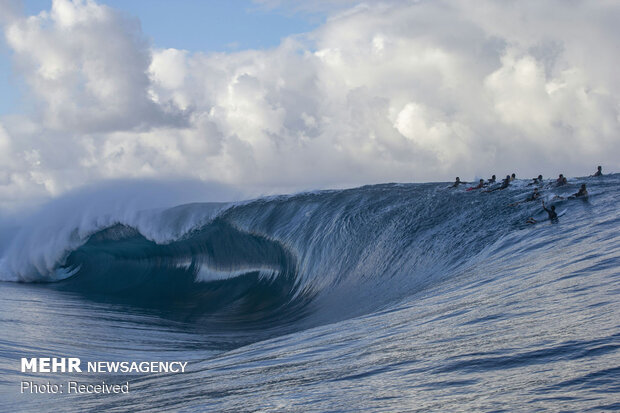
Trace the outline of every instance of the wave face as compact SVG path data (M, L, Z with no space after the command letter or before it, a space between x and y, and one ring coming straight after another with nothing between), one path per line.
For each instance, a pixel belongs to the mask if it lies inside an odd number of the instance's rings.
M0 278L14 282L0 283L0 404L8 411L86 411L369 411L618 411L620 251L619 224L620 174L598 178L576 178L563 187L543 186L543 196L563 214L557 222L546 221L539 201L510 205L526 198L534 189L524 181L514 181L508 189L490 193L447 188L447 184L389 184L260 199L240 204L190 204L159 210L60 208L60 212L47 210L20 228L0 232ZM35 378L18 370L19 358L44 355L78 357L83 361L128 361L181 360L190 363L185 374L114 375L114 380L132 382L130 394L65 396L19 393L19 382ZM40 381L114 382L109 374L90 373L86 375L38 377ZM586 182L589 199L552 199L574 193ZM540 221L533 226L525 223L531 216Z
M18 234L4 254L1 273L4 279L25 282L54 282L50 287L82 294L90 298L158 308L230 327L254 325L259 329L267 326L285 326L297 328L332 322L368 313L456 276L472 266L510 252L510 245L500 242L508 236L531 237L533 229L524 224L528 216L540 216L541 207L537 201L510 207L511 202L525 198L532 188L517 180L509 189L491 193L446 188L446 184L385 184L338 191L326 191L262 199L237 205L215 204L190 204L164 210L90 217L49 225L46 233L37 228ZM546 198L574 193L580 182L589 182L591 197L617 197L618 174L600 179L576 180L564 188L545 187ZM587 201L557 201L559 209L568 209L562 220L575 220L587 215Z

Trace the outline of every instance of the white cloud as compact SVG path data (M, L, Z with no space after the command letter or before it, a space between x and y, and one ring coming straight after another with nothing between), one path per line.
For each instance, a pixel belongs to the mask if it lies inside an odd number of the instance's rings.
M286 38L277 48L226 53L191 53L182 50L150 48L136 21L129 20L107 7L88 1L55 0L51 11L34 17L13 19L4 27L8 43L13 49L16 62L31 89L38 112L3 120L4 131L0 129L0 145L12 154L0 158L4 170L0 178L0 191L11 194L13 202L31 195L54 194L101 179L131 177L190 177L239 185L266 192L389 181L421 181L516 171L519 175L584 174L600 163L608 170L617 169L620 150L620 86L616 80L619 4L614 2L534 2L445 2L441 1L338 3L338 9L320 28L302 37ZM325 10L325 3L317 2L314 10ZM267 0L265 6L282 6Z
M146 72L151 59L148 43L144 39L137 21L127 20L114 10L89 0L55 0L49 13L44 11L37 16L12 21L5 29L7 43L14 51L18 67L28 83L33 94L42 106L43 124L51 129L85 133L96 131L101 132L155 126L171 121L175 118L147 97L150 80Z

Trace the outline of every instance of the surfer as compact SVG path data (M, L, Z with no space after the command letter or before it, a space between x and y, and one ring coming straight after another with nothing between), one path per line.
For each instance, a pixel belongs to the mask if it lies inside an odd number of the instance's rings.
M489 180L488 178L487 184L492 184L496 182L496 175L492 175L492 176Z
M530 202L535 200L539 198L540 196L540 194L538 188L534 188L533 193L527 198L526 198L524 202Z
M598 166L597 169L597 171L591 176L594 177L599 177L603 175L602 172L602 166Z
M450 187L454 188L459 187L457 186L461 184L465 184L468 182L463 181L462 182L458 176L457 176L455 181L453 185Z
M514 173L513 172L510 178L510 181L514 181L516 178L516 174Z
M501 186L500 186L496 188L490 189L486 192L492 192L497 190L501 190L507 188L510 184L511 179L510 175L507 175L505 179L502 182Z
M522 203L534 201L540 197L540 194L538 188L534 188L534 190L532 194L524 200L510 204L508 205L511 206L516 206Z
M556 186L562 186L566 184L567 183L567 179L562 175L564 174L559 174L559 176L557 180L556 181Z
M508 174L505 179L502 181L502 185L498 188L500 189L504 189L507 188L510 184L511 178Z
M468 188L468 192L470 190L474 190L483 188L485 186L484 181L484 179L479 179L479 184L477 186Z
M543 208L546 213L547 211L550 220L553 221L557 221L558 217L557 213L555 211L555 207L556 206L552 205L549 210L545 205L544 201L543 199L542 204Z
M570 196L569 198L573 199L575 198L584 197L584 198L588 196L588 193L586 187L586 183L582 184L578 192Z
M539 174L537 178L533 178L533 181L529 183L528 182L528 186L542 184L543 180L543 179L542 175Z

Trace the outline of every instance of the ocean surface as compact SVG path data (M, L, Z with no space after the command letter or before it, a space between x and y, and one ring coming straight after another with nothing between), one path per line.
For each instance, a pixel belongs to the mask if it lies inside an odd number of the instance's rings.
M540 185L545 200L564 213L557 222L548 221L539 201L509 206L532 193L527 181L515 181L508 189L489 193L448 188L448 183L386 184L272 197L237 203L197 203L168 208L106 213L70 209L64 215L39 213L39 218L1 230L0 251L0 410L10 412L159 411L294 411L303 412L346 411L620 411L620 174L595 178L571 178L567 186ZM187 372L173 374L21 373L21 357L77 357L85 361L188 361ZM20 382L59 383L71 379L86 383L130 381L131 391L126 394L21 394ZM588 199L554 199L575 193L583 182L588 185ZM530 216L540 221L535 225L525 223Z

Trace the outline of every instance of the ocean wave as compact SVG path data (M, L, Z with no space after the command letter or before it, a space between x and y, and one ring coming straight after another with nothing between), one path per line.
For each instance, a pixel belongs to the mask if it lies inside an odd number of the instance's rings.
M533 232L525 223L526 218L540 212L540 203L531 202L515 207L510 204L525 197L532 188L521 182L506 190L489 193L446 188L446 184L384 184L345 190L317 192L275 197L237 204L206 203L182 205L174 208L94 214L84 210L29 227L18 233L4 252L0 266L3 280L26 282L54 282L54 288L150 306L190 309L194 312L229 319L296 317L303 313L330 313L329 320L365 313L455 276L469 266L507 254ZM615 176L589 182L595 195L618 183ZM545 187L546 196L569 194L585 177L564 188ZM577 219L579 204L559 200L575 211L570 219Z

